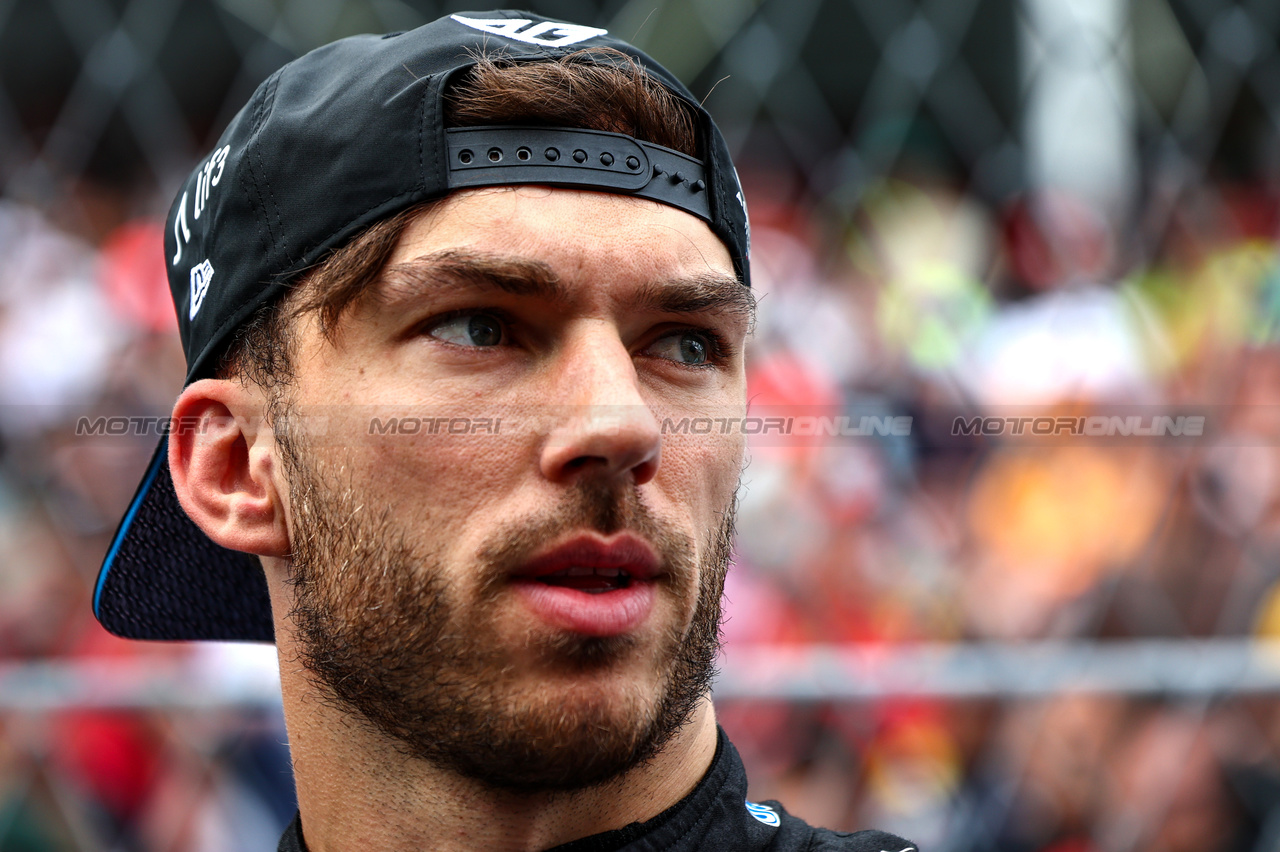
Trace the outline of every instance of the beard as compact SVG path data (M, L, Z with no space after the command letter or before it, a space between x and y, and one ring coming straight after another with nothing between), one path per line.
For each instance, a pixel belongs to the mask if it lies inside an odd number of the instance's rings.
M494 788L522 792L572 790L601 784L656 756L683 726L711 687L720 643L721 599L730 556L736 500L729 500L719 528L709 531L700 562L690 539L656 518L640 499L637 488L584 479L556 506L497 528L479 549L471 600L463 601L445 566L443 546L424 547L391 517L390 507L369 511L377 503L351 486L333 483L284 416L276 437L290 488L294 522L290 577L295 603L289 616L295 624L300 662L325 699L349 717L387 737L400 752ZM664 564L658 594L696 596L688 626L665 629L650 656L658 689L635 683L613 694L589 685L570 694L547 687L531 692L519 686L520 672L496 640L492 614L509 593L510 572L550 541L587 529L608 536L625 529L648 540ZM528 648L551 672L605 676L610 668L640 653L634 636L596 637L557 633L550 637L530 636Z

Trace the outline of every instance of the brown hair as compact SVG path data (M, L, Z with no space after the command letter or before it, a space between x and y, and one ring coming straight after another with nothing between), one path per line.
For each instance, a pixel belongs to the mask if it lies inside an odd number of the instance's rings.
M446 125L451 126L474 126L488 124L515 124L570 127L621 133L698 157L694 116L686 103L660 83L652 79L635 60L614 48L577 51L556 61L516 64L481 55L466 76L446 97Z
M611 49L578 51L552 61L518 63L483 54L445 96L445 126L474 126L488 124L516 124L571 127L622 133L698 157L696 126L693 110L625 53ZM373 285L387 264L405 228L427 206L419 204L372 225L301 278L288 295L261 309L241 326L219 365L218 376L250 382L264 389L274 402L294 378L293 360L295 319L315 311L321 331L331 340L343 313Z

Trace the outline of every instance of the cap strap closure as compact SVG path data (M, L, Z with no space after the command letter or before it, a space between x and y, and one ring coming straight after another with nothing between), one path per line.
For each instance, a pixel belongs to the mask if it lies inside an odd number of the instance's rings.
M449 165L448 189L517 184L545 184L581 187L643 197L677 207L708 222L712 221L704 163L677 151L617 133L569 128L490 126L447 129Z

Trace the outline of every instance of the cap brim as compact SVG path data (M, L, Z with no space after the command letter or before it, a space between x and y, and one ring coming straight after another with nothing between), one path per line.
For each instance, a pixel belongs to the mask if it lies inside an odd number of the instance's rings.
M101 567L93 602L94 615L107 630L124 638L166 640L274 641L274 630L267 588L262 568L256 556L222 547L208 538L183 510L176 497L168 463L167 438L162 438Z

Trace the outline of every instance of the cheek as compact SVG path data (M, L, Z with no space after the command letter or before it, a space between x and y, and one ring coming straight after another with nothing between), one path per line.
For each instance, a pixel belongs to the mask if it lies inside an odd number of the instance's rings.
M465 502L491 494L514 477L521 448L501 435L444 433L405 435L375 439L369 447L370 461L368 468L372 482L382 483L394 499L428 498L442 503Z
M737 489L743 461L744 443L740 436L682 436L664 443L659 477L665 476L669 490L674 500L687 506L701 542L708 530L718 529Z
M388 506L406 531L416 529L439 543L443 534L456 541L466 520L493 514L503 497L515 491L520 471L528 467L528 450L517 438L504 435L491 419L421 417L396 420L394 430L383 427L385 434L363 435L343 460L354 478L357 491L367 495L372 502Z

